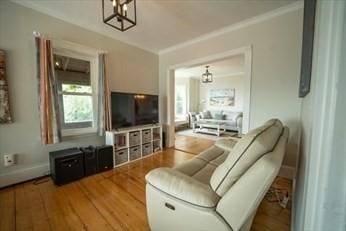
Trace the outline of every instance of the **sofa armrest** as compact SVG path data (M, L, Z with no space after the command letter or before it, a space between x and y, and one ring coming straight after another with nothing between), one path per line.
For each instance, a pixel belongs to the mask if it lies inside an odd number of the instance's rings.
M162 168L158 168L151 171L145 177L148 184L169 195L181 200L199 207L212 208L216 206L220 198L211 188L210 186L202 183L191 177L173 169L172 168Z
M237 128L242 128L242 124L243 116L239 116L238 118L237 116L236 123Z

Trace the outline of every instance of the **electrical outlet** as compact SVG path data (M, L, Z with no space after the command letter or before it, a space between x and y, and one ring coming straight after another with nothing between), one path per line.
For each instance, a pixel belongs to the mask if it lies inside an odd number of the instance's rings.
M6 154L8 155L4 155L4 166L7 167L11 166L15 164L15 160L16 154Z

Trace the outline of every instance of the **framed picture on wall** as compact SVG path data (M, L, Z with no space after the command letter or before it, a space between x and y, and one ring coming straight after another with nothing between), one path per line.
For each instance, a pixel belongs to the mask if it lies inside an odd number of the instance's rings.
M234 106L235 102L235 89L210 89L209 92L209 106L216 106L220 107L229 106Z
M305 97L310 91L311 76L312 64L313 55L314 35L315 18L316 4L316 0L304 0L304 10L303 33L303 42L302 46L301 67L301 73L299 87L299 97Z
M9 96L8 91L8 87L6 77L6 71L5 52L1 50L0 51L0 123L11 123L12 119L10 115Z

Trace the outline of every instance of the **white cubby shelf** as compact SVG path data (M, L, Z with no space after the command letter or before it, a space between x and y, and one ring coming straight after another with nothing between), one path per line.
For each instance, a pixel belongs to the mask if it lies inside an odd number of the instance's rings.
M132 127L115 130L106 132L106 144L113 146L114 163L114 167L116 167L136 160L141 159L155 153L162 151L163 147L162 144L162 125L157 124L155 125L149 125Z

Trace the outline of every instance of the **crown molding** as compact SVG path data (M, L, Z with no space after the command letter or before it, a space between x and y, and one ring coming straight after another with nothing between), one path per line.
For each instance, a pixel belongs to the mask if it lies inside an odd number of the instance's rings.
M265 21L285 14L291 12L296 11L304 7L304 1L298 1L287 5L268 12L248 19L242 21L212 32L206 34L187 41L167 48L163 49L158 52L159 55L165 54L191 45L203 41L222 35L236 30L256 24Z

